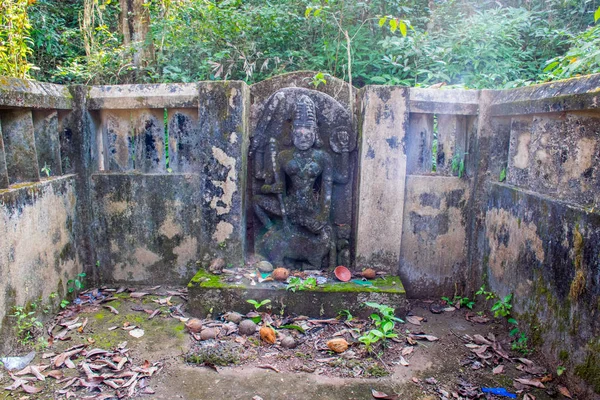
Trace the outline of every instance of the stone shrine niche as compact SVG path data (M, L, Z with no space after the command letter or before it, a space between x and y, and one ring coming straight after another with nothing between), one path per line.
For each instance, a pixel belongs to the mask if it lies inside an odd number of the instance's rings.
M352 253L353 192L357 137L348 111L338 101L326 94L312 90L293 87L278 90L265 101L252 138L249 151L250 197L248 236L254 245L254 252L264 257L276 266L285 266L295 269L326 269L341 265L350 266Z

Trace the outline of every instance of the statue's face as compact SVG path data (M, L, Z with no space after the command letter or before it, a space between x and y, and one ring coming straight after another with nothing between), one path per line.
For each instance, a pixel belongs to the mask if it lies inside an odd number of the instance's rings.
M308 150L314 145L315 141L315 130L309 127L301 126L299 127L294 127L293 134L293 140L294 146L300 150Z

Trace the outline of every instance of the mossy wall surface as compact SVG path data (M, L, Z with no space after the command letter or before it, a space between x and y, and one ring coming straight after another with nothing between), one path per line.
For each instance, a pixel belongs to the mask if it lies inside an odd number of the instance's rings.
M600 213L558 201L505 184L494 184L491 189L486 216L486 269L489 288L501 297L513 293L515 317L520 321L520 327L526 330L531 341L552 363L565 365L568 371L600 393L598 361L600 355L598 343L600 336L600 240Z
M14 343L16 335L12 329L14 322L9 315L13 313L13 306L25 306L34 302L39 306L45 306L55 302L51 295L55 291L61 298L67 291L67 281L75 277L82 269L78 253L79 242L76 237L75 227L78 217L75 212L77 198L75 190L75 180L72 175L35 183L17 185L10 189L0 190L0 336L0 352L8 351Z

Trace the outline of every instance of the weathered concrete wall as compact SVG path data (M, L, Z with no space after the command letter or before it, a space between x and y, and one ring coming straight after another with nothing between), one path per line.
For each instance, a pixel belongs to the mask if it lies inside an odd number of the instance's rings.
M405 138L408 128L408 90L404 88L395 88L376 86L368 86L362 90L360 136L362 143L359 157L358 196L356 246L356 264L358 268L373 267L394 274L399 264L403 222L404 198L406 179L406 162Z
M492 185L486 211L486 259L489 287L501 297L513 292L515 310L522 329L527 330L532 344L538 346L551 362L565 365L570 374L575 376L600 393L600 319L598 315L600 308L600 254L597 247L600 242L600 214L538 194L504 184L497 183ZM580 390L585 394L586 388L582 386Z
M600 112L590 113L576 113L548 114L512 118L510 148L509 152L507 182L539 193L546 194L558 199L588 207L600 207Z
M417 298L448 295L454 293L457 284L462 291L465 282L467 269L466 261L468 212L466 207L469 197L469 182L464 179L440 176L425 176L409 175L407 179L400 258L400 275L407 291L408 297Z
M184 284L194 275L204 246L201 229L202 225L202 198L200 190L200 176L196 174L173 174L169 175L129 174L96 174L92 175L93 191L93 211L96 219L94 243L100 267L100 282L132 282L153 284L166 283Z
M569 378L581 398L596 398L600 391L600 271L600 256L597 250L600 242L600 184L598 168L600 144L600 115L598 111L598 86L600 75L500 92L482 92L478 155L480 161L472 196L476 199L474 226L469 254L471 271L480 268L481 275L488 288L502 296L512 293L516 317L534 345L538 345L550 363L566 365ZM497 182L506 175L505 183Z
M57 292L61 298L67 292L66 287L67 281L81 272L81 264L78 254L79 242L75 232L78 217L75 211L77 200L74 177L70 175L37 183L28 183L0 191L0 313L1 351L9 351L16 334L10 330L13 324L8 316L12 311L13 306L24 306L28 303L49 304L51 292Z

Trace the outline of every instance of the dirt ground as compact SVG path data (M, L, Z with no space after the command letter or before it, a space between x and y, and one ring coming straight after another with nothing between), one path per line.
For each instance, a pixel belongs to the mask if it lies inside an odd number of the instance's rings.
M272 345L261 340L258 332L250 336L239 335L236 324L218 320L202 320L203 329L210 328L219 333L216 339L199 342L200 333L193 335L184 327L189 321L185 309L186 290L181 288L105 288L84 293L82 305L70 305L45 326L45 335L51 346L37 351L36 358L21 372L0 369L0 389L0 398L31 399L75 398L223 399L303 399L440 399L509 398L482 393L482 388L504 388L521 399L538 400L563 398L569 383L544 366L534 353L526 356L511 349L507 323L496 319L486 323L469 322L465 317L477 315L463 308L434 315L430 310L430 302L413 302L410 315L423 318L419 325L410 322L396 325L397 339L387 341L388 347L382 352L377 346L374 353L368 353L356 337L371 328L368 321L353 319L322 320L270 315L263 316L272 326L293 325L306 327L304 334L295 329L277 329L277 343ZM201 365L185 362L206 348L213 348L215 355L231 354L236 366L216 366L213 359ZM340 354L330 351L326 342L333 338L345 338L351 346ZM280 346L283 336L292 336L298 345L290 349ZM31 349L19 348L11 356L26 354Z

